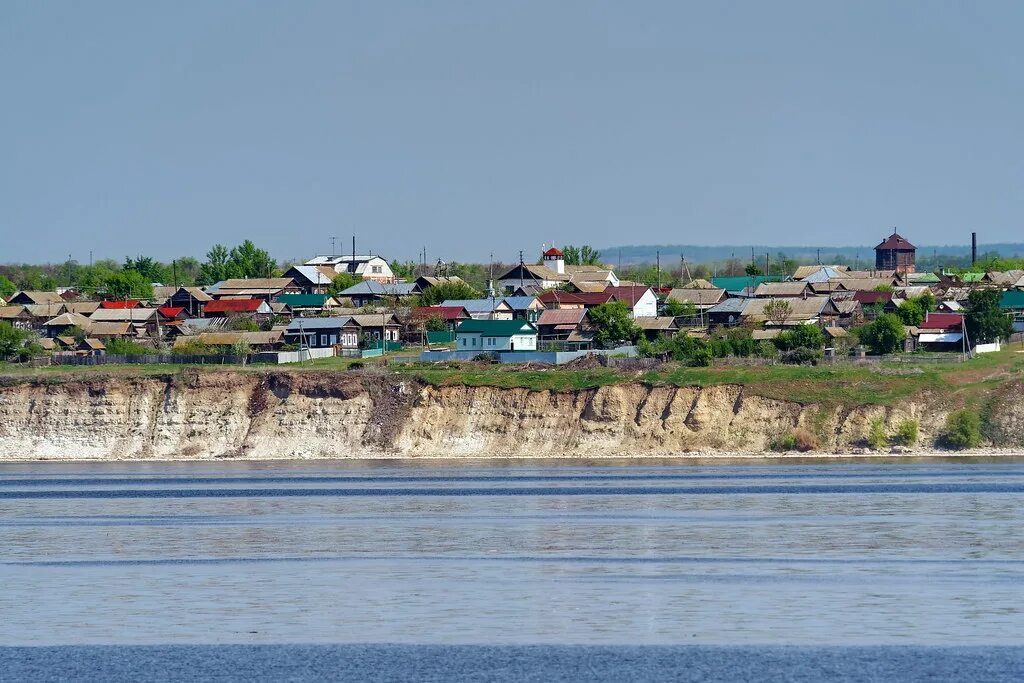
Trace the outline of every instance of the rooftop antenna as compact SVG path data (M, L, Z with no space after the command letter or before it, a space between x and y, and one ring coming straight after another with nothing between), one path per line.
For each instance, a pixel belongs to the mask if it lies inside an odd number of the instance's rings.
M330 237L331 245L331 255L332 257L336 255L336 239L335 235Z
M520 285L521 289L524 285L523 278L524 265L523 252L524 251L520 250L519 255L519 263Z
M350 272L355 273L356 271L356 238L354 234L352 237L352 261L349 267Z

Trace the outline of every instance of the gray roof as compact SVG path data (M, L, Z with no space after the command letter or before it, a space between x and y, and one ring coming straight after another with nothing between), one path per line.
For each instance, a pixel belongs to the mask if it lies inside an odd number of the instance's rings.
M298 318L292 321L287 328L287 333L299 334L300 330L304 332L327 329L337 329L342 328L350 324L352 320L351 316L344 316L342 317L327 317L305 318Z
M708 310L708 313L742 313L744 306L752 299L741 298L728 298Z
M469 313L478 312L493 312L504 300L500 298L484 298L482 299L452 300L446 300L440 304L443 307L464 307Z
M511 296L501 299L506 303L514 310L527 310L537 299L533 296Z
M416 293L417 289L416 283L407 283L407 282L387 284L383 284L373 280L365 280L350 287L339 293L339 296L373 295L406 296Z

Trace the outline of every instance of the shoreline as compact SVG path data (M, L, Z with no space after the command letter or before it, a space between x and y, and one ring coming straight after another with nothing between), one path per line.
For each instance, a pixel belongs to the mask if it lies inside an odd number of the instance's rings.
M551 461L567 462L612 461L635 463L648 463L660 461L729 460L761 461L810 460L889 460L938 459L1003 459L1024 458L1024 448L1008 449L970 449L961 451L917 450L904 452L830 453L823 452L741 453L719 451L697 452L674 455L657 454L639 455L501 455L454 455L436 454L415 455L371 453L348 457L259 457L247 456L225 457L179 457L169 456L147 457L84 457L0 458L0 465L15 464L55 463L60 464L97 463L298 463L395 462L407 463L427 462L471 463L486 462L528 462Z

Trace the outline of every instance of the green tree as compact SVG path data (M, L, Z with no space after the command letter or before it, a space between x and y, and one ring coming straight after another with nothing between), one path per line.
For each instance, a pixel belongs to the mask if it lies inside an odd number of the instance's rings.
M0 296L7 298L14 294L17 289L16 285L10 280L0 274Z
M215 244L206 255L206 261L201 265L199 277L197 281L200 285L209 285L235 276L230 271L230 253L224 245L219 244Z
M347 272L343 272L336 275L332 280L331 284L328 288L327 293L332 296L336 296L345 290L363 281L361 277Z
M884 354L897 352L902 350L906 336L906 331L899 317L893 314L881 314L873 322L860 328L859 335L861 342L868 346L874 354Z
M788 351L802 348L818 350L825 346L825 337L823 331L817 325L800 325L781 333L774 340L776 345L781 351Z
M973 344L986 343L991 343L999 339L1006 339L1013 333L1013 322L1000 308L1000 291L996 289L978 289L970 292L965 309L965 323L970 340Z
M455 281L447 281L434 286L429 287L421 293L419 300L420 306L429 306L439 304L446 300L450 300L473 299L479 296L478 292L465 282Z
M162 283L166 280L167 270L165 266L152 258L140 256L135 259L126 258L122 270L126 271L131 270L138 272L147 281L151 283L156 282Z
M697 315L697 310L695 305L688 301L683 301L668 299L664 305L663 312L666 316L679 317L693 317Z
M277 270L277 264L270 256L268 252L259 248L250 240L246 240L231 250L229 260L231 277L248 278L266 278L273 277Z
M11 360L24 361L41 352L41 349L35 341L35 336L29 331L17 328L5 321L0 321L0 360Z
M748 276L754 277L762 275L762 271L755 263L751 262L744 267L744 273Z
M599 346L606 347L614 343L635 341L641 332L630 315L629 309L622 301L613 301L593 307L589 311L589 317L594 327L594 340Z
M108 297L112 299L147 299L152 297L153 291L151 283L138 272L134 270L123 270L108 275L103 282L103 286Z
M897 309L896 313L904 324L910 326L918 326L924 321L926 310L924 306L920 300L916 298L909 298Z
M792 308L789 302L784 299L773 299L766 304L764 308L764 313L766 320L776 326L784 326L792 314Z
M567 245L562 248L564 260L567 265L600 265L600 252L589 245L583 245L579 247L572 245Z
M425 323L426 332L447 332L449 328L447 322L439 316L433 315L428 318Z
M398 278L404 280L409 280L415 278L416 263L411 261L404 262L400 262L395 258L389 265L394 275Z

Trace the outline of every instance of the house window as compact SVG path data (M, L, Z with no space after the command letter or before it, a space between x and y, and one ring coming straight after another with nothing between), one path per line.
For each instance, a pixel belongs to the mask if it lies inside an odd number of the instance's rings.
M474 338L472 340L472 345L475 347L477 344L477 340L478 339Z
M328 335L326 334L321 334L320 337L320 346L325 347L329 345L328 342Z
M383 273L382 272L382 267L378 265L374 266L372 266L372 273L377 274Z

